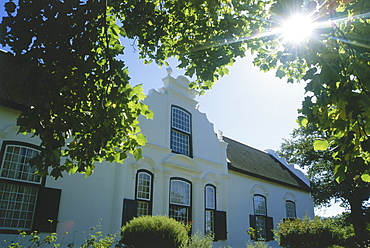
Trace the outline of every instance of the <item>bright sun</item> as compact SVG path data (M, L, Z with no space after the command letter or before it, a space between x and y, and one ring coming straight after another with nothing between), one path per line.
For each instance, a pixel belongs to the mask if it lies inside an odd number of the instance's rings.
M285 22L283 24L281 32L282 36L285 41L292 42L299 42L303 41L308 38L309 38L314 28L314 25L312 21L308 16L297 14Z

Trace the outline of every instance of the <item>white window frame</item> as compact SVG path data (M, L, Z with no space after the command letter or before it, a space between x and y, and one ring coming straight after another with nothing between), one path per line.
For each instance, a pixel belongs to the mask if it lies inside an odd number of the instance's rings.
M151 212L152 204L152 190L153 174L148 171L144 170L140 170L137 172L136 181L136 192L137 208L136 215L139 216L147 215L151 215L152 211Z
M27 161L39 153L40 151L33 147L21 144L10 142L8 143L4 143L2 149L2 157L0 167L0 230L30 230L32 229L36 208L37 198L40 186L42 181L40 176L34 174L37 169L31 167Z
M190 156L192 155L191 148L191 136L192 132L191 131L192 127L191 122L192 121L191 114L187 111L181 108L176 106L171 106L171 132L170 139L171 147L172 151L178 153Z
M216 201L216 187L208 183L205 187L205 233L214 233L215 231L215 221Z
M256 239L258 240L262 240L266 239L267 231L267 221L266 223L267 215L267 204L266 197L262 195L256 194L253 198L254 213L256 217Z
M296 218L296 205L294 201L290 200L286 200L285 204L286 212L286 218L288 219L292 219Z
M184 179L174 178L170 180L169 199L170 197L169 204L169 217L173 218L178 221L185 223L189 222L191 218L191 204L192 190L191 183ZM180 201L182 196L185 201Z

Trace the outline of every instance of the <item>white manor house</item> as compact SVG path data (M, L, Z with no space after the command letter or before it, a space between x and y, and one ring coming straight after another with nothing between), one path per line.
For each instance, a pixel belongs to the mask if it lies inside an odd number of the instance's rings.
M135 216L146 215L166 215L183 222L194 221L192 231L200 230L203 234L211 230L215 235L214 247L225 247L242 248L251 237L246 232L251 226L259 230L259 236L267 240L268 246L279 247L271 231L281 220L306 216L313 217L314 213L309 184L303 173L288 165L272 151L260 151L214 131L213 124L209 122L205 114L198 111L196 98L198 92L187 87L189 83L188 79L182 76L175 78L168 74L163 80L164 86L157 90L151 90L144 102L155 112L154 119L140 118L140 127L148 142L143 148L143 158L137 161L132 156L127 158L123 164L105 162L98 164L94 174L87 178L79 174L67 175L57 180L35 176L26 161L39 151L40 140L30 135L17 134L16 120L20 112L21 106L7 95L5 78L0 74L0 241L13 239L18 230L37 230L41 232L56 232L64 239L63 244L73 243L80 246L92 227L100 223L105 233L117 233L120 227ZM47 219L55 220L51 226Z

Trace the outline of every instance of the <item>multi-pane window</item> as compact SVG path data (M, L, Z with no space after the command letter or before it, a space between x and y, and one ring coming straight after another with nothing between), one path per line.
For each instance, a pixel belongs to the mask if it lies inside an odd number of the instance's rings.
M31 167L27 161L32 158L40 152L38 150L28 147L20 145L9 145L11 144L5 146L3 153L0 170L0 178L5 179L0 182L0 229L11 229L16 230L20 229L27 230L31 230L34 217L39 187L41 180L39 176L35 174L36 168Z
M34 215L35 208L38 190L38 188L13 184L6 183L0 182L0 229L22 229L26 230L31 228Z
M172 106L171 131L171 147L172 151L190 156L191 154L191 114L186 111L178 107Z
M254 195L253 202L254 206L255 222L256 235L256 239L266 239L266 222L267 216L266 199L264 196L260 195Z
M170 182L170 200L169 213L169 217L176 219L178 221L185 223L189 221L190 220L191 200L191 184L183 180L179 179L172 179Z
M296 218L296 211L295 202L287 200L285 204L286 208L286 215L288 219L292 219Z
M38 150L26 147L15 145L7 145L5 148L5 155L3 158L0 177L10 179L34 183L40 183L40 177L34 174L37 168L32 167L31 168L27 161L35 156L40 152Z
M136 198L137 200L137 210L136 215L139 216L146 215L150 215L151 213L151 207L152 179L152 175L149 173L145 171L139 171L137 174Z
M214 226L215 228L215 214L216 206L215 187L210 185L207 185L205 188L205 232L207 233L211 232L214 233L215 231Z

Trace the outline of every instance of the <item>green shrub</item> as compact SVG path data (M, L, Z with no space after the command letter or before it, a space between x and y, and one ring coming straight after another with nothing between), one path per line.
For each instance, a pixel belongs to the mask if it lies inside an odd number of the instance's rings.
M323 219L317 217L314 219L310 219L306 217L302 219L287 220L283 223L278 223L278 230L274 232L279 241L279 245L285 248L314 248L321 247L319 248L331 247L340 245L349 237L353 235L353 231L352 227L340 225L336 219L329 219L331 218Z
M199 230L197 232L190 237L189 242L187 246L187 248L211 248L213 247L212 243L214 238L213 234L207 234L203 236Z
M129 247L140 248L145 248L149 247L154 248L171 248L184 247L188 242L188 233L184 225L171 218L164 216L141 216L136 218L135 218L122 227L122 238L121 243Z
M29 233L20 230L18 236L16 236L14 241L4 240L5 244L7 248L37 248L52 247L56 248L61 247L75 247L75 245L71 243L69 244L65 244L58 242L58 237L56 233L47 234L46 236L40 234L36 231ZM95 233L89 234L87 239L85 239L84 243L78 248L88 248L92 247L97 248L107 248L116 247L119 241L116 234L109 234L104 236L101 230L97 230L95 228L90 229L95 231ZM4 247L1 244L0 247ZM65 233L66 236L68 233Z
M255 242L248 241L246 244L246 248L269 248L269 247L265 242L259 241L253 241Z

